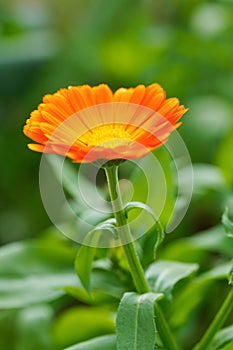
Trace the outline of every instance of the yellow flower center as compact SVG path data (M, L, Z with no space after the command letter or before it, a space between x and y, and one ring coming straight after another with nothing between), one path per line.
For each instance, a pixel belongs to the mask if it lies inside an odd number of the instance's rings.
M79 141L91 147L96 146L101 146L107 148L114 148L126 144L126 140L131 140L132 138L131 134L126 130L126 125L122 124L110 124L106 125L102 125L89 130L79 138Z

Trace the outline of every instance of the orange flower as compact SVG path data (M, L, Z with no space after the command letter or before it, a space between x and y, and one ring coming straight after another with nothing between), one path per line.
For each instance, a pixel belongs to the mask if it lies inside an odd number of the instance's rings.
M153 84L147 87L139 85L135 88L120 88L114 94L106 84L93 87L88 85L71 87L67 89L61 89L53 94L45 95L37 110L33 111L24 128L24 134L37 143L28 145L30 149L39 152L54 153L71 158L74 162L90 162L102 159L136 159L142 157L165 142L173 130L179 126L178 121L187 110L184 106L180 104L177 98L166 99L165 90L158 84Z

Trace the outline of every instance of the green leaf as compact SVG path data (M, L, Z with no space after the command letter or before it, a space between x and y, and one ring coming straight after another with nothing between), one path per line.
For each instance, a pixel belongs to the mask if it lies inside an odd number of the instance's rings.
M233 267L232 265L230 272L229 273L228 280L230 285L233 285Z
M222 349L229 343L233 341L233 325L230 326L220 330L216 335L212 341L210 345L211 350L218 350Z
M76 251L73 247L69 246L67 240L58 240L50 238L49 240L32 240L8 244L0 248L0 309L12 309L25 307L33 304L37 304L58 299L66 294L66 291L81 301L93 303L96 300L90 300L90 296L85 291L74 269L74 262ZM96 260L96 266L91 276L91 283L93 291L92 298L103 299L120 299L127 287L115 272L100 268L100 264L97 265L98 260Z
M130 211L130 210L139 208L144 210L148 212L153 218L156 222L158 219L155 214L153 210L147 205L144 203L136 201L133 202L128 202L125 206L124 208L126 212Z
M151 287L154 292L161 293L165 294L167 298L171 299L171 293L175 285L181 280L189 276L198 270L198 265L196 264L180 263L180 262L164 260L160 260L150 265L146 272L146 277Z
M204 273L197 277L182 290L176 297L173 301L171 309L171 314L170 321L172 326L176 328L183 326L183 324L187 324L191 318L192 312L197 312L198 308L209 296L211 292L211 287L213 283L219 280L227 279L228 274L231 267L231 263L225 263L214 268Z
M229 343L222 348L220 349L223 350L232 350L233 348L233 341Z
M115 316L113 312L105 307L101 306L79 306L77 307L73 307L65 311L59 315L57 319L55 319L53 327L53 337L55 342L56 348L62 349L73 344L87 340L99 336L109 334L113 334L115 331L115 324L114 320Z
M100 337L99 337L80 343L64 349L65 350L116 350L116 336L114 335L108 335Z
M228 236L233 238L233 223L230 219L228 215L228 208L226 208L222 217L222 222L226 232Z
M96 248L94 247L85 246L83 245L79 250L76 257L75 262L75 268L76 272L80 279L83 286L87 291L89 294L90 292L90 277L92 266L92 262L96 253Z
M208 251L215 252L219 252L231 258L232 258L233 254L233 245L231 239L224 234L224 229L223 227L219 225L209 229L205 231L200 232L197 234L193 236L188 239L189 244L194 247L198 249L202 249Z
M222 225L219 225L198 233L193 236L186 238L178 239L171 243L163 250L161 255L163 259L172 259L182 261L196 261L201 252L218 252L232 259L233 253L233 246L231 238L227 237L225 233Z
M92 285L94 290L103 292L107 295L110 295L118 299L123 295L124 291L128 288L126 284L125 286L119 277L118 273L114 271L95 270L92 275Z
M90 283L90 278L92 267L92 263L94 259L100 238L104 231L109 231L116 237L115 230L116 232L115 226L111 222L113 221L110 219L100 224L94 229L88 233L83 244L79 250L76 256L75 263L75 268L76 272L80 279L85 289L89 292L91 288Z
M65 286L63 289L65 290L67 294L71 295L74 298L78 300L83 303L91 305L97 305L105 303L109 303L111 304L116 302L116 300L120 299L120 296L117 298L109 293L108 295L107 292L109 291L96 291L92 289L92 291L90 295L83 287Z
M15 350L29 350L33 349L50 350L52 346L51 325L53 316L53 311L51 307L47 305L39 305L30 307L20 310L17 316L16 321L16 335L17 341L16 345Z
M162 297L162 294L147 293L145 294L139 295L136 293L125 293L120 303L118 311L116 324L117 330L117 349L120 350L140 350L144 349L149 350L153 350L155 345L156 339L156 328L154 314L154 304L156 300Z
M69 285L78 286L80 283L74 271L73 262L75 255L75 250L66 243L58 242L54 239L53 245L50 240L47 244L45 240L42 241L36 240L34 241L27 241L14 243L6 245L0 248L0 308L4 309L24 307L28 305L50 301L61 297L65 292L61 289L65 285Z
M119 278L119 274L113 270L109 271L104 270L95 268L91 275L91 282L92 290L91 295L84 289L82 285L77 276L76 275L77 282L76 286L68 285L62 288L75 298L82 302L89 304L93 304L98 303L102 300L107 301L111 301L115 302L121 299L123 294L129 287L123 283L122 279Z

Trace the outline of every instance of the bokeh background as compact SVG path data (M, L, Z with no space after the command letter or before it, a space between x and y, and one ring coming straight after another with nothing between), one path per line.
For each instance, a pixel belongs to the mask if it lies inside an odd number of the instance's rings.
M190 152L193 162L209 164L208 169L200 169L203 186L208 185L215 191L222 185L219 171L212 166L219 165L229 184L233 178L232 104L233 76L232 61L233 53L232 36L233 18L231 1L186 1L119 0L110 2L106 0L68 1L12 1L0 3L0 17L1 21L0 34L0 99L1 127L0 131L1 173L0 189L1 195L0 238L2 243L34 236L49 223L41 203L38 187L38 167L41 156L27 151L27 140L22 133L22 128L31 111L36 108L45 93L54 92L61 87L86 83L94 85L105 81L114 89L121 86L131 87L141 83L148 84L158 81L165 89L169 97L178 96L190 110L180 131ZM203 212L202 218L195 218L195 226L206 226L217 218L211 217L213 201L209 201L209 205L202 205L208 217ZM218 200L216 210L221 210Z
M200 0L106 0L11 0L0 2L0 157L1 161L0 182L0 242L2 246L10 242L23 240L40 236L41 232L51 225L40 199L38 176L40 155L29 151L26 146L28 141L22 132L23 126L30 113L41 101L42 96L46 93L51 93L62 87L87 83L93 85L106 82L114 89L122 86L129 87L142 83L147 84L158 82L164 87L169 97L177 96L190 110L183 119L184 123L179 130L189 150L194 166L194 191L191 206L184 220L170 239L180 236L188 236L219 223L225 206L231 211L233 200L232 190L233 180L233 41L233 3L229 0L208 1Z

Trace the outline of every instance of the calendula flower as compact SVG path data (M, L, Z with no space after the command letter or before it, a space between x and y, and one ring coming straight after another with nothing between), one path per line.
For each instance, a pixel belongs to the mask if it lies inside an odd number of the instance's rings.
M149 86L139 85L134 88L121 88L114 92L105 83L92 87L88 85L70 87L66 89L61 89L53 94L45 95L41 104L33 111L24 128L24 134L37 143L27 145L31 150L48 153L54 153L71 158L75 162L92 162L102 159L110 160L117 159L136 159L144 156L165 142L174 129L180 125L179 120L187 110L176 98L166 99L166 93L160 85L155 83Z

